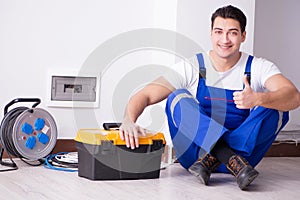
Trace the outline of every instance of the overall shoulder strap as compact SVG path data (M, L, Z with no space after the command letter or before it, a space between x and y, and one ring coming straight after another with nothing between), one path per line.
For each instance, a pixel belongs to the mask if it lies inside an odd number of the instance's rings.
M205 80L206 76L206 70L204 60L202 53L198 53L200 54L197 54L197 58L199 65L199 79L204 78Z
M253 58L253 56L251 55L249 55L248 58L246 65L244 74L247 75L247 79L250 85L251 85L251 66Z

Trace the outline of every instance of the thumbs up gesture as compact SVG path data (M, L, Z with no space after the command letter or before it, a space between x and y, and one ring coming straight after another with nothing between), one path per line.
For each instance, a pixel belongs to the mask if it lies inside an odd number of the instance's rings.
M243 78L243 82L245 87L244 88L242 91L237 91L233 93L233 97L234 103L235 103L237 108L242 109L248 109L253 107L256 106L257 97L257 93L253 91L249 84L248 79L247 81L247 76L246 74Z

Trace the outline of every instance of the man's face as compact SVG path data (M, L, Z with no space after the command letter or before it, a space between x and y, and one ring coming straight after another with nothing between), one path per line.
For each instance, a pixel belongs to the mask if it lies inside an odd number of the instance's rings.
M217 17L214 22L213 27L211 31L211 39L213 48L215 55L220 57L223 58L229 59L234 56L238 54L241 43L245 41L246 34L245 30L242 34L241 31L240 25L238 21L230 18L226 18Z

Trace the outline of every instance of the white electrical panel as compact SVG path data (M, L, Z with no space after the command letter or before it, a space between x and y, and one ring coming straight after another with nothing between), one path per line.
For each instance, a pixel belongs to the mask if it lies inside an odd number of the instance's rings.
M98 77L92 76L86 76L74 75L74 73L53 73L53 72L49 74L48 95L47 93L48 99L48 106L53 107L89 107L93 108L99 106L99 82Z
M63 76L52 76L51 98L51 100L55 101L78 101L95 102L96 100L96 77L85 77Z

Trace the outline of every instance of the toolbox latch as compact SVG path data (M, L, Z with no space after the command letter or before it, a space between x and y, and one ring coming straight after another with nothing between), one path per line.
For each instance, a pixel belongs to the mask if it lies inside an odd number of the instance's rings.
M152 151L156 151L161 149L163 146L164 145L162 140L153 140L153 143L151 149L152 147Z
M100 153L103 155L105 155L112 154L114 149L113 141L107 140L102 140L101 143Z

